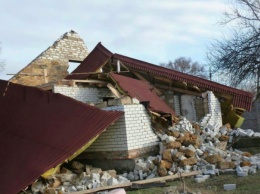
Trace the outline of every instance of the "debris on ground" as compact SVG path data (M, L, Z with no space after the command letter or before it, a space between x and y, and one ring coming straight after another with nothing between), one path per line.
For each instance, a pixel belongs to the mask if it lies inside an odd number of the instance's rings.
M237 174L237 176L247 176L256 173L256 169L260 169L260 155L255 155L232 148L232 144L240 137L260 137L259 133L255 133L250 129L245 130L241 129L231 129L229 123L218 128L208 124L190 123L185 117L180 117L175 125L165 130L155 131L162 141L159 143L160 153L156 156L150 156L146 158L139 158L135 159L135 170L119 174L114 170L102 171L102 169L82 164L76 161L73 162L71 166L74 170L70 170L63 168L59 174L55 174L46 181L47 185L42 181L35 182L31 186L31 193L43 192L47 192L51 193L53 191L61 193L71 193L84 190L116 185L121 184L128 183L139 180L146 180L164 176L199 171L200 174L195 176L194 180L198 183L205 181L212 176L216 176L220 174ZM227 184L223 186L225 190L230 190L237 187L232 184Z

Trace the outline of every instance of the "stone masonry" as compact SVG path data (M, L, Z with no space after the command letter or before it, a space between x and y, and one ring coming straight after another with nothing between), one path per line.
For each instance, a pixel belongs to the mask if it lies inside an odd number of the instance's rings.
M62 36L56 41L55 41L53 45L48 48L37 57L33 61L14 76L10 80L11 82L31 86L37 86L43 84L57 81L63 79L68 73L69 61L77 62L81 62L85 59L88 54L88 51L83 40L79 36L77 33L71 30L71 31L66 33Z
M121 159L134 158L152 151L157 149L159 140L157 136L153 131L151 124L151 119L145 107L141 104L131 104L129 105L125 105L115 106L103 108L103 110L117 110L124 111L124 116L118 120L115 124L109 127L106 131L102 133L94 143L86 150L85 154L87 158L92 159Z

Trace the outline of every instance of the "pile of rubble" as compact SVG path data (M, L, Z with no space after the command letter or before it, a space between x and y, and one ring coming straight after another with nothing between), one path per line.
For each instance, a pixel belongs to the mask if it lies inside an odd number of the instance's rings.
M246 176L250 174L256 173L256 169L260 167L260 155L252 156L250 153L231 148L232 143L239 137L245 137L260 136L260 134L256 133L249 129L247 130L240 129L232 130L229 124L224 125L220 129L208 124L203 125L196 123L191 124L186 118L181 117L176 125L156 134L161 138L160 147L160 154L157 156L151 156L145 159L135 159L135 167L134 171L118 175L115 170L102 171L102 169L93 167L88 165L84 165L76 161L72 162L72 170L63 168L59 174L56 174L48 180L48 184L44 184L43 181L34 182L31 187L32 193L40 192L54 193L58 191L60 193L67 193L96 188L126 183L139 180L150 179L155 177L171 175L185 172L198 171L201 173L195 177L195 182L200 182L204 181L211 176L228 173L235 173L239 176Z

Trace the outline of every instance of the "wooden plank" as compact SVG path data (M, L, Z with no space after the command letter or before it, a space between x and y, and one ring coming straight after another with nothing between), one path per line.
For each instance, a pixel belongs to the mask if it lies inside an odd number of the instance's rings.
M118 98L120 98L122 95L121 94L112 84L108 83L107 86L112 93Z
M159 84L155 84L156 87L167 90L171 90L173 91L182 93L187 94L198 96L201 96L201 93L192 91L179 88L168 86L163 85Z
M154 178L151 179L138 181L132 182L121 184L110 186L102 187L94 189L91 189L77 192L69 193L72 194L85 194L92 193L104 190L108 190L117 188L128 187L132 186L132 184L145 184L157 182L161 182L163 181L176 179L180 177L179 174L176 174L174 175L162 177ZM195 171L187 173L183 173L182 172L181 177L185 177L192 176L199 174L199 172L198 171Z
M131 183L139 184L143 184L157 182L163 181L176 179L179 178L179 174L176 174L172 175L163 177L159 177L145 180L137 181ZM182 173L181 176L184 177L193 176L199 174L199 172L197 171L191 171L193 172L186 173Z

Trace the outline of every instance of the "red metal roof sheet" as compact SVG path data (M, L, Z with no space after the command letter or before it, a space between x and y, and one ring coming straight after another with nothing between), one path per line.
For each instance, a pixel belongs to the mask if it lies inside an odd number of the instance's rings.
M160 113L169 113L175 116L175 112L158 96L151 85L143 81L116 74L114 73L109 73L112 77L119 85L125 92L127 92L130 97L138 99L141 102L149 101L150 102L148 108L149 110Z
M139 60L128 57L118 54L113 54L102 45L99 43L91 53L87 57L84 61L73 73L89 73L94 72L100 68L109 57L113 57L123 62L123 64L131 68L142 71L151 73L153 75L165 77L171 80L174 80L186 82L189 84L193 84L199 87L205 88L205 89L213 91L218 92L229 94L233 96L233 105L236 107L244 108L245 110L250 111L252 106L253 95L249 92L248 92L230 87L214 82L201 78L190 75L173 70L149 63ZM85 74L86 75L70 75L65 79L85 79L89 76Z
M90 75L86 73L92 73L97 71L113 54L100 43L98 43L94 49L92 51L77 68L69 75L64 79L75 79L79 80L83 79L83 80L88 78L89 76ZM86 74L81 74L84 73Z
M124 112L110 111L103 111L97 108L85 104L68 97L62 95L44 91L37 88L10 83L9 86L7 81L0 80L0 116L1 120L0 125L0 140L1 144L0 153L0 193L3 194L17 193L31 183L42 174L53 167L62 162L83 146L94 137L102 132L111 124L121 117Z
M244 108L245 110L250 111L252 106L253 93L252 95L252 93L237 89L230 87L214 82L201 78L190 75L173 70L159 66L151 64L146 62L131 58L118 54L113 54L114 58L118 59L125 65L134 69L143 71L151 73L153 75L164 77L165 77L171 80L176 80L185 82L196 85L196 86L204 88L208 90L229 94L233 96L233 105L236 107Z

